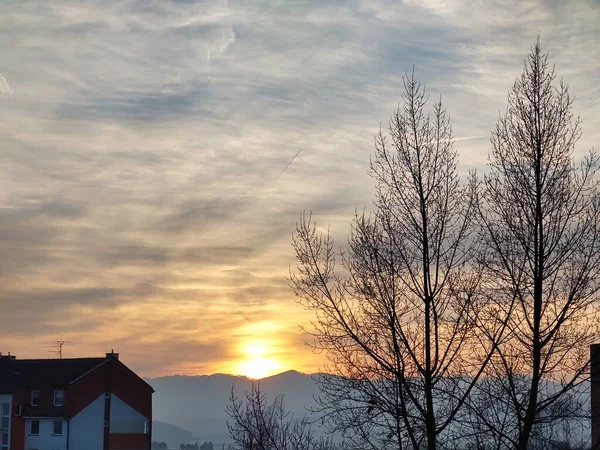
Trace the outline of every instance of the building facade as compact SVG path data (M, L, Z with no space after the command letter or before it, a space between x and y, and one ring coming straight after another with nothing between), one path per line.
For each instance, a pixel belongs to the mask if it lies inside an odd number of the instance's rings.
M590 395L591 405L591 415L592 449L596 449L600 448L600 344L593 344L590 348L590 384L591 390Z
M0 450L149 450L151 446L152 396L154 389L123 364L115 353L109 353L103 358L21 360L9 355L0 355Z

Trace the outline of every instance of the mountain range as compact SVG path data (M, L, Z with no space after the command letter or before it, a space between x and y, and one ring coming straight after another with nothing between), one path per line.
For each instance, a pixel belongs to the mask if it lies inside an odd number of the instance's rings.
M230 442L227 426L228 417L226 411L232 388L238 397L243 397L244 392L251 389L253 381L245 377L221 374L205 376L172 376L145 379L156 391L153 397L153 440L167 442L171 448L178 448L180 443L201 443L211 441L214 445L215 450L220 449L222 445ZM285 409L297 417L301 417L308 413L307 408L316 406L315 397L319 392L316 380L317 374L303 374L296 371L290 371L260 380L261 389L270 401L277 395L282 395ZM574 422L572 432L578 441L589 439L589 424ZM590 383L583 383L578 391L582 399L589 399ZM549 382L540 388L555 392L559 389L559 384ZM582 416L589 416L589 400L585 400Z
M226 408L233 387L236 395L243 396L245 391L250 391L253 381L245 377L222 374L199 376L171 376L145 379L156 391L153 397L153 440L167 442L171 448L177 446L181 443L212 441L216 450L221 444L229 442ZM262 379L259 384L270 400L277 395L283 395L285 408L298 417L305 416L308 408L315 405L314 397L319 391L313 375L303 374L296 371L289 371L271 377Z

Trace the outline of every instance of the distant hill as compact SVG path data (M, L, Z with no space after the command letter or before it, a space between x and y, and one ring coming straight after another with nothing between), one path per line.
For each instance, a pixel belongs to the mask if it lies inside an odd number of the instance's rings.
M193 435L190 442L212 441L216 450L221 449L221 444L230 442L226 425L228 418L225 411L233 384L237 394L242 396L244 392L250 390L252 381L245 377L220 374L206 376L172 376L145 380L157 390L153 397L153 416L155 420L174 425L183 433L189 432ZM298 417L307 413L306 408L315 406L314 396L318 395L318 388L315 379L318 375L308 375L294 371L290 371L261 380L261 388L271 400L276 395L284 395L284 407ZM589 438L589 425L586 420L572 424L573 438L584 441ZM582 399L589 399L589 383L584 383L578 388ZM174 446L182 441L172 442L160 437L155 429L153 435L153 440L163 440ZM549 382L544 387L553 393L558 389L558 384ZM584 400L583 416L589 415L589 400Z
M235 385L235 391L239 396L251 388L252 381L246 377L220 374L206 376L173 376L145 379L156 391L153 397L153 418L165 425L172 424L182 432L191 432L190 441L212 441L216 446L229 441L226 423L228 419L225 410L232 386ZM303 374L295 371L289 371L261 380L261 388L271 399L276 395L283 395L285 407L299 417L306 413L306 408L314 405L313 396L319 392L312 375ZM177 444L160 437L166 430L159 424L161 432L160 436L157 429L153 429L153 440L163 440L172 445Z
M160 421L154 420L152 424L152 435L153 441L166 442L171 448L175 448L181 443L191 443L194 439L193 433L174 425Z

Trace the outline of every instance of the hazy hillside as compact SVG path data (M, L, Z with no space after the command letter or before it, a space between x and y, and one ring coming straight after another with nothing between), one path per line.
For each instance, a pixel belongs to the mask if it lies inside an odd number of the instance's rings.
M251 381L245 377L220 374L206 376L172 376L145 380L155 388L153 414L156 421L165 422L155 429L154 438L167 441L174 446L187 436L187 430L193 434L192 441L212 441L216 446L229 441L226 423L228 418L225 412L232 385L235 385L235 391L240 395L251 387ZM317 385L313 378L317 375L308 375L291 371L261 380L261 389L272 398L278 394L284 395L284 406L298 416L306 415L306 408L315 405L313 398L318 392ZM589 430L587 421L574 423L571 432L579 439L588 440ZM585 399L589 399L589 384L585 383L578 389L584 404L583 417L589 414L589 405ZM548 383L545 388L554 392L559 386L553 383ZM177 442L173 442L165 437L167 432L173 438L177 437ZM169 424L175 425L181 429L165 427Z
M153 420L175 425L191 432L198 441L211 441L216 444L229 441L226 424L227 418L225 411L232 386L235 385L235 391L241 395L251 387L251 381L245 377L220 374L206 376L173 376L149 379L145 379L156 391L153 397ZM271 398L278 394L284 395L285 407L300 416L306 413L305 408L314 405L313 396L319 392L312 376L293 371L289 371L272 377L261 380L261 387ZM155 433L155 438L160 437Z
M175 447L182 443L188 443L193 441L194 437L192 432L183 429L174 425L155 420L153 421L152 430L153 440L155 441L168 443L171 447Z

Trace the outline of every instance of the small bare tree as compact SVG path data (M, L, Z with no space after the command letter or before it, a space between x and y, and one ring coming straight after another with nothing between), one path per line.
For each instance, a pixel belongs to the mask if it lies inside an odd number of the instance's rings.
M432 117L425 112L427 97L413 74L404 79L403 105L390 118L388 138L381 130L375 139L375 152L369 169L377 187L374 213L355 216L348 242L348 250L336 255L332 236L318 232L310 216L302 215L292 240L298 260L297 270L290 273L291 284L303 305L317 314L314 326L315 347L326 352L328 359L327 375L320 378L321 395L319 400L326 424L361 448L383 449L390 448L436 449L451 432L451 426L490 357L502 326L488 312L484 299L477 295L481 272L471 264L474 241L472 233L477 212L476 184L474 178L465 186L460 184L450 122L440 101L434 105ZM485 322L492 341L479 340L474 332L480 322Z
M230 436L238 450L335 450L335 446L332 441L315 435L307 418L296 419L284 408L282 395L275 397L273 401L269 403L266 394L261 391L259 382L253 384L250 392L245 392L245 399L239 399L232 388L229 404L226 411L231 420L227 424Z
M525 450L549 443L548 429L569 418L576 418L585 410L578 398L578 385L585 379L589 364L589 347L596 335L598 322L597 308L600 268L600 201L594 177L599 159L592 151L577 167L574 163L574 146L580 135L579 120L572 115L572 99L562 81L555 87L555 70L549 67L547 53L543 52L538 39L525 64L524 72L516 81L508 98L508 108L493 132L489 174L485 176L481 207L485 252L482 263L494 281L494 295L499 304L511 305L504 308L507 332L488 368L489 379L479 386L475 410L478 424L499 448ZM487 409L479 408L487 403Z

